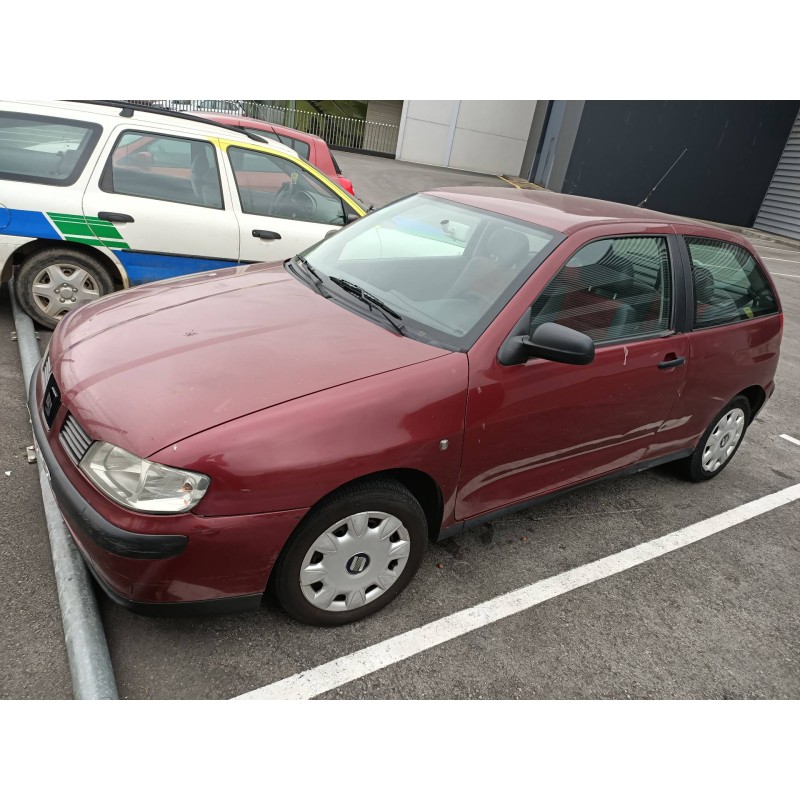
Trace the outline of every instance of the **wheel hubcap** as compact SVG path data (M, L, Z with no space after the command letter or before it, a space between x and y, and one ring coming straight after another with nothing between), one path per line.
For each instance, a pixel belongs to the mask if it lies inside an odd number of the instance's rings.
M399 518L384 512L366 511L343 518L323 532L308 550L301 565L299 583L304 596L315 607L329 611L348 611L374 601L392 586L405 568L410 554L410 535Z
M703 469L708 472L715 472L730 458L737 446L743 434L745 425L745 415L741 409L736 408L731 410L721 418L707 439L704 446L702 460Z
M86 270L66 263L60 264L56 263L46 267L35 276L32 289L33 298L38 309L56 320L81 303L100 298L100 288L95 280Z

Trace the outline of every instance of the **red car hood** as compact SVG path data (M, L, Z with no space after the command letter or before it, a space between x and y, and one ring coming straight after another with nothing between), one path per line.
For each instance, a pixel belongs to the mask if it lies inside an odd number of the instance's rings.
M345 383L445 355L445 351L393 333L320 296L275 265L252 265L147 285L118 293L69 314L58 326L50 343L50 363L66 404L92 438L106 440L144 457L188 436L247 414Z

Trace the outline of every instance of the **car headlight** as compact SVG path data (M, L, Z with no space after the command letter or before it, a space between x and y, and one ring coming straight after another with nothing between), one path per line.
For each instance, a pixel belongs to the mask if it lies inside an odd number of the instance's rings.
M151 513L171 514L189 511L202 499L211 481L205 475L162 465L136 456L117 446L101 441L95 441L80 462L80 469L97 488L110 498L121 505L136 511Z

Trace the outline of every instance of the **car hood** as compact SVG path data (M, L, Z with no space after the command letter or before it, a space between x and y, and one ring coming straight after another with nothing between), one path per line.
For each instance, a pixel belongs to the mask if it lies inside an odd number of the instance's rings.
M143 286L113 295L70 313L59 324L50 343L50 363L65 403L92 438L106 440L144 457L191 435L233 419L325 389L445 355L446 351L396 334L324 298L285 272L282 265L250 265Z

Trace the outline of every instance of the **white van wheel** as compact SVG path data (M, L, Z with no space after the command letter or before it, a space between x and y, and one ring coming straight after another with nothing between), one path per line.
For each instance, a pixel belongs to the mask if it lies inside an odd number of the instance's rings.
M99 261L82 252L65 249L52 249L39 252L28 258L18 271L15 282L17 298L21 306L37 323L49 328L54 328L58 321L70 311L113 291L113 282Z

